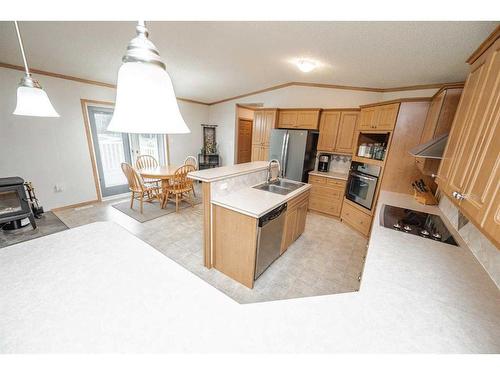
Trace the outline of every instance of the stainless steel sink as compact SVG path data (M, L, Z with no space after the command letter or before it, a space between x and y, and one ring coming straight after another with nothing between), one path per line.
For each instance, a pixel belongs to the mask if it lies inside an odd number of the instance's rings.
M288 181L280 180L272 182L265 183L255 186L253 188L265 191L282 195L286 195L303 186L304 183Z

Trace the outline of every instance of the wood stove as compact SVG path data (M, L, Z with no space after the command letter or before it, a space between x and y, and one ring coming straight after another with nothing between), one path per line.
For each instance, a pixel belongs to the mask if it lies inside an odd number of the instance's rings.
M31 209L24 185L24 180L19 177L10 177L6 178L0 178L0 224L28 218L33 228L36 229L36 225L33 213Z

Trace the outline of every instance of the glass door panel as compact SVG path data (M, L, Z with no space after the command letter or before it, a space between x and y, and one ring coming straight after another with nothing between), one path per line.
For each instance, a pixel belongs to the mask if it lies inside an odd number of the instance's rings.
M164 136L157 134L129 134L132 155L135 163L136 158L141 155L149 155L154 157L158 161L160 165L165 165L165 149Z
M113 109L111 108L88 106L88 112L92 134L93 142L101 189L101 193L103 197L129 192L127 180L121 169L121 163L125 162L131 163L130 145L127 133L119 133L106 131L113 114Z

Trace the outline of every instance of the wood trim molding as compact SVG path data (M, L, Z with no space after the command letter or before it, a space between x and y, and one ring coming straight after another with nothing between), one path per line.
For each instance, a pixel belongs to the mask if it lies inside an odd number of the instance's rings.
M356 108L324 108L320 110L323 112L339 112L346 111L344 112L350 111L348 112L356 111L360 111L360 108L358 107Z
M328 84L292 81L239 95L211 102L206 102L180 97L176 98L180 101L209 106L226 102L258 94L292 86L310 87L356 91L379 92L379 93L403 91L430 89L436 88L439 89L444 86L457 85L463 85L465 82L445 83L427 84L408 86L384 88ZM32 73L44 75L52 77L74 81L81 83L95 85L109 88L116 89L116 85L104 82L86 79L78 77L51 72L35 69L30 69ZM24 67L16 65L0 62L0 68L4 68L24 71ZM257 110L260 107L247 107L240 105L245 108Z
M432 97L412 97L408 98L400 98L386 101L373 103L362 105L360 105L360 108L364 108L383 105L399 103L408 102L427 102L432 101Z
M55 212L60 211L67 209L69 209L81 207L88 205L101 202L98 200L91 200L89 201L85 201L80 203L64 206L59 207L51 209L51 211Z
M471 65L500 37L500 25L498 25L495 29L481 44L471 55L466 61L467 63Z
M464 83L458 83L456 84L444 86L437 91L433 96L433 98L439 95L442 91L452 89L463 89L464 87Z
M87 84L109 88L116 89L116 85L109 83L93 80L63 74L30 68L31 73L43 75L48 76L55 78L63 79L77 82ZM16 65L0 62L0 68L4 68L22 71L26 69L22 66ZM209 103L204 102L185 98L177 97L177 101L178 100L191 103L205 105L209 105Z

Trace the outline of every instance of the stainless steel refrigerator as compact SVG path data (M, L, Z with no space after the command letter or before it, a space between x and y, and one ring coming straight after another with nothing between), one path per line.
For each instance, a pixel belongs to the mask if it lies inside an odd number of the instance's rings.
M307 182L309 171L314 170L316 158L318 137L319 135L318 131L299 130L273 129L271 133L270 142L270 159L277 159L281 165L281 177L297 181Z

